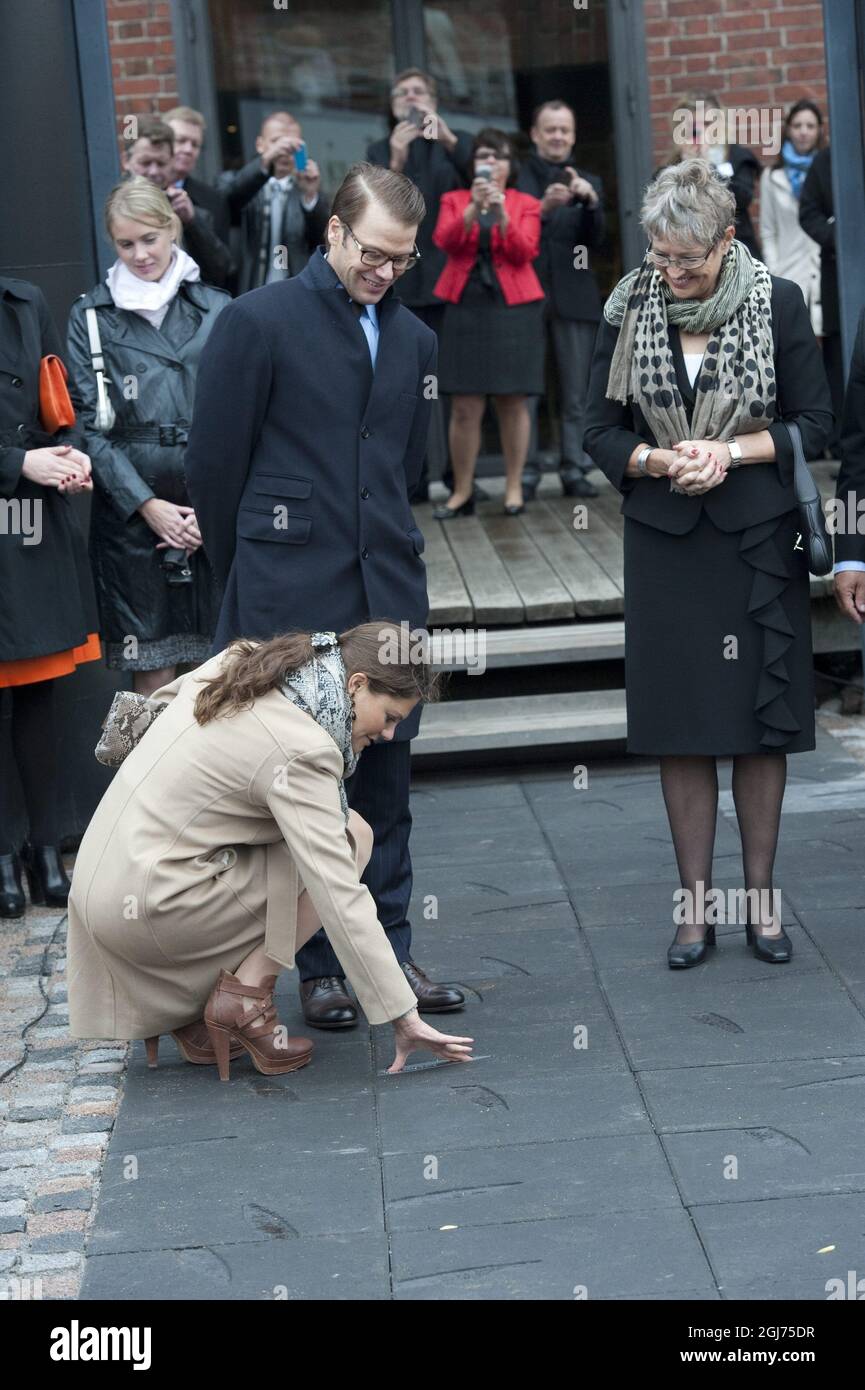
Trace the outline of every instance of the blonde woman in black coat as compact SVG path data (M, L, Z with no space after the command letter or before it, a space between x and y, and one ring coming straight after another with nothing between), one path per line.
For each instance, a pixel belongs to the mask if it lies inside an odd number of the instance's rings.
M776 911L772 879L788 755L815 747L809 580L793 483L793 448L783 420L799 424L807 457L819 457L833 419L819 352L799 286L771 275L734 236L735 197L704 159L691 159L663 170L646 191L641 220L650 243L643 264L620 282L607 302L593 361L585 448L624 498L626 677L629 751L657 756L681 880L679 929L667 957L672 969L702 961L715 933L698 907L711 888L718 794L716 758L733 758L732 790L741 834L748 905L747 933L757 956L774 964L790 960L791 946Z
M220 312L231 301L225 292L201 283L197 264L179 246L180 224L164 192L144 178L134 178L119 184L107 199L106 222L119 256L104 282L74 303L68 326L68 358L95 480L90 542L108 667L133 672L134 688L143 695L174 679L177 663L198 664L209 656L222 594L207 558L186 489L184 460L187 431L191 422L199 355ZM86 310L95 310L115 420L109 429L99 427L97 380L91 360Z

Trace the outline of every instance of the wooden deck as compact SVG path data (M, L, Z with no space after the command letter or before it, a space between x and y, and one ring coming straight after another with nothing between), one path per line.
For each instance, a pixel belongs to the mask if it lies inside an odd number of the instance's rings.
M433 502L420 505L413 510L425 537L431 626L507 626L616 618L623 613L623 520L619 511L621 497L596 470L591 476L602 492L596 500L562 497L557 477L544 475L537 496L520 518L505 517L502 512L503 479L482 479L491 500L478 503L475 516L437 523L432 517ZM832 577L811 577L811 599L822 599L832 594ZM814 470L825 497L835 494L829 463L820 463ZM586 526L574 527L574 507L587 508ZM434 485L437 502L447 496L441 485Z

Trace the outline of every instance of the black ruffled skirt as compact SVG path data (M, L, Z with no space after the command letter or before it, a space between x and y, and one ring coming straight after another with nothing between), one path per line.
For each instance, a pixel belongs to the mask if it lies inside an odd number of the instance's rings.
M625 578L626 684L629 752L651 755L731 755L764 752L799 752L815 748L813 660L811 642L809 578L804 552L796 547L799 528L798 513L793 511L732 534L718 529L703 510L693 531L678 537L625 517Z

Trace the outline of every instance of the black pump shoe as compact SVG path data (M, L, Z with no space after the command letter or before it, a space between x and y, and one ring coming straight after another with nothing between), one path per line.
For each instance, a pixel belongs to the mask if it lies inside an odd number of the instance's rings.
M27 878L31 904L43 906L66 907L71 884L63 865L59 850L56 846L33 846L28 843L23 848L21 857Z
M450 507L446 504L442 504L435 507L433 511L433 518L442 521L446 521L458 516L469 516L474 515L475 509L475 498L471 497L465 502L459 506L454 508Z
M755 957L768 963L788 963L792 956L792 943L782 927L779 936L769 936L755 931L750 923L746 923L746 937L748 945L752 948Z
M0 855L0 917L8 918L24 916L26 903L21 875L22 868L19 853Z
M669 969L683 969L690 968L702 962L706 958L708 946L716 946L715 927L712 925L707 927L704 939L680 945L675 939L668 949L667 958Z

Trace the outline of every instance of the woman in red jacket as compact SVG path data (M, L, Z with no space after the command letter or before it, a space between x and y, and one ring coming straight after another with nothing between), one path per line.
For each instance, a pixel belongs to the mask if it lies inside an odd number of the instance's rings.
M485 128L475 137L470 164L472 188L444 193L433 240L449 257L433 292L447 303L440 344L439 391L452 396L449 440L455 487L447 502L433 511L438 520L473 514L474 471L480 444L482 422L487 396L494 398L506 468L505 513L516 516L524 510L521 480L529 445L530 423L525 396L544 393L543 291L532 264L540 247L540 202L510 186L517 175L510 139L501 131Z

